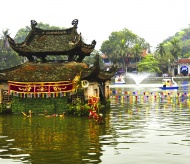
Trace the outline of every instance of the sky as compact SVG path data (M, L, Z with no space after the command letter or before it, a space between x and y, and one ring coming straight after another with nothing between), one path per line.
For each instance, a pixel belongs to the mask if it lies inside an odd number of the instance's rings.
M72 20L77 19L79 20L77 32L82 34L82 36L85 40L85 43L90 44L95 39L97 43L95 49L99 50L103 41L107 40L113 31L122 31L125 27L140 37L144 38L152 47L154 49L159 43L183 29L189 27L190 21L190 1L186 0L34 0L30 1L24 0L9 0L1 2L0 19L0 33L1 35L3 30L9 29L10 36L13 38L18 30L26 26L30 26L30 21L34 20L39 23L40 22L49 24L50 26L54 26L70 28Z

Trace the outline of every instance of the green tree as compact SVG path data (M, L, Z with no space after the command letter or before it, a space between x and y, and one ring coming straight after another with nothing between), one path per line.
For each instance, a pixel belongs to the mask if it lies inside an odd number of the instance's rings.
M114 62L116 59L120 65L121 62L121 64L123 69L125 70L126 68L126 60L130 54L131 49L135 44L139 44L141 47L145 49L149 47L149 44L145 42L145 40L144 39L139 37L128 29L124 28L122 31L112 32L110 36L109 35L109 40L104 41L101 46L101 52L106 54L111 61Z
M141 72L147 72L158 73L160 72L159 65L158 61L154 57L154 56L150 54L146 56L141 60L142 61L138 63L138 71Z
M128 46L127 48L126 42L123 38L117 45L117 46L114 52L112 53L115 54L116 54L117 58L120 59L120 60L122 64L122 69L125 70L126 66L126 62L125 61L127 54Z
M166 53L166 49L165 51L164 43L160 43L156 48L156 52L158 52L162 58Z
M170 51L171 53L175 60L176 59L179 57L181 50L180 44L180 40L176 38L174 38L169 42L173 45L172 46Z
M157 58L160 64L160 70L163 72L161 73L165 72L165 68L164 70L165 67L165 63L164 65L165 61L166 61L168 60L163 60L164 57L165 59L166 53L166 49L163 41L162 43L158 44L156 48L157 56Z
M184 57L188 57L186 58L190 57L190 45L189 47L190 43L190 39L189 39L187 40L186 40L182 42L181 43L182 47L181 51L181 55Z
M19 29L15 36L15 40L14 38L15 42L20 43L24 42L25 39L29 33L31 29L29 26L27 26L24 28Z
M20 59L18 55L13 51L9 45L7 37L8 34L9 36L9 30L7 29L5 30L3 30L1 35L0 36L0 68L1 70L4 69L12 67L17 65L20 64Z
M9 29L5 29L7 30L3 30L1 35L0 36L1 44L1 48L7 49L7 51L9 47L8 38L7 40L7 35L9 35Z
M141 57L141 55L143 51L142 47L137 43L138 44L136 44L132 47L131 52L134 58L135 58L136 64L136 71L138 67L137 66L137 61L139 61Z

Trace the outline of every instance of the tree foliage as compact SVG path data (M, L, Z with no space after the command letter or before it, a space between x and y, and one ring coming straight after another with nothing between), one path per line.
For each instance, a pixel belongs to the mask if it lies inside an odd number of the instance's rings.
M166 42L163 42L159 44L158 45L156 48L155 56L159 62L159 67L162 73L164 73L168 72L168 64L169 66L170 62L173 62L180 57L181 57L181 39L180 41L179 37L175 37L173 38L169 38L171 39Z
M166 47L170 47L172 46L166 43L170 43L173 42L174 46L173 52L170 52L174 54L174 56L183 57L190 57L190 45L189 47L190 41L190 24L188 27L183 29L180 31L175 33L175 35L169 37L162 42L165 43ZM177 42L177 48L175 45ZM178 54L177 52L178 50Z
M165 51L164 43L160 43L156 48L156 52L158 52L161 56L162 58L166 53L166 49Z
M13 51L9 45L7 38L7 35L9 35L9 30L7 29L5 30L3 30L1 35L0 36L0 68L1 70L4 69L12 67L16 65L20 64L21 58Z
M136 60L136 62L138 58L141 58L141 55L143 51L143 49L138 43L134 45L131 49L131 53L132 55Z
M174 59L178 59L178 58L180 54L181 49L180 44L180 39L174 38L169 42L172 44L172 47L170 51L171 53L174 58Z
M131 31L126 28L125 27L122 31L118 31L112 32L110 36L109 35L109 39L103 42L100 50L101 50L102 53L105 53L112 62L117 61L122 64L123 69L125 70L126 66L126 60L131 54L132 51L134 46L137 45L142 49L146 49L149 48L149 44L142 38L141 38L135 34Z
M160 71L159 66L159 62L155 59L157 58L152 57L154 56L150 54L146 56L141 60L142 61L138 63L138 71L140 72L144 72L159 73Z

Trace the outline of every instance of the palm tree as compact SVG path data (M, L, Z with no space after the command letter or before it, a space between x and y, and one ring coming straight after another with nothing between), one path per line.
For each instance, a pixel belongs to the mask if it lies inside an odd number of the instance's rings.
M115 55L119 54L117 55L122 59L123 70L127 69L126 68L126 61L125 60L128 48L126 44L126 42L123 38L121 41L117 46L116 51L115 49L114 54L117 54Z
M178 59L178 57L181 51L180 42L180 40L176 38L173 38L170 42L172 45L172 47L170 51L172 55L174 58L174 59Z
M138 44L135 44L131 50L131 52L136 61L136 71L137 69L137 63L138 59L142 58L141 57L141 55L143 51L141 46L137 43Z
M160 43L156 48L156 52L158 52L162 58L166 53L166 49L165 51L164 43Z
M159 43L161 44L158 44L156 48L156 53L157 51L160 56L160 60L161 58L160 63L160 68L162 71L163 74L164 70L164 66L162 60L163 62L162 57L163 59L164 55L166 55L166 50L164 46L164 43Z

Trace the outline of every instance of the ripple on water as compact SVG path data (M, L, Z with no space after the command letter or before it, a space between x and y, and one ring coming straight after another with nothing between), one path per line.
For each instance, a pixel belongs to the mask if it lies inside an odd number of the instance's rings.
M0 136L0 139L9 137L7 136Z
M112 135L102 135L104 136L99 136L100 141L98 142L101 144L108 145L116 141L114 141L114 136Z
M16 140L14 139L10 139L5 141L7 141L8 142L12 142Z
M9 150L6 149L0 149L0 152L5 152Z
M11 155L9 156L13 158L24 157L29 157L31 155L27 154L19 154L15 155Z

